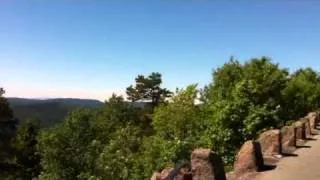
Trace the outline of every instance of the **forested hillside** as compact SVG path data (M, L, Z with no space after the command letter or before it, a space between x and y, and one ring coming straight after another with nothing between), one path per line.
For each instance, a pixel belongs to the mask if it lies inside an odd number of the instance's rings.
M86 108L73 111L58 125L48 129L40 130L36 121L26 121L16 130L15 122L7 101L2 95L5 91L1 91L0 118L2 138L6 134L8 138L1 140L1 147L0 165L7 170L1 172L1 177L26 179L37 176L41 179L54 180L92 179L90 180L107 179L136 180L149 179L154 171L169 166L174 166L188 160L192 150L199 147L210 148L223 157L224 164L228 168L234 161L234 156L242 143L249 139L255 139L259 133L267 129L280 127L304 115L308 112L317 109L320 105L320 73L311 68L302 68L292 73L287 69L273 62L268 58L262 57L248 60L244 63L231 59L222 66L213 70L212 75L212 81L204 87L193 84L173 92L163 87L161 73L152 73L148 76L138 75L133 84L126 89L127 99L132 102L144 102L148 105L143 108L138 108L125 100L122 96L114 95L100 108ZM15 149L7 153L6 149ZM10 131L5 130L10 126Z
M69 112L78 108L96 108L100 107L104 104L98 100L84 99L61 98L53 99L47 99L43 100L35 99L13 98L8 98L8 101L14 113L15 117L22 121L29 119L39 119L41 127L49 127L58 123L62 121L66 117Z
M101 101L90 99L85 99L67 98L62 98L44 99L31 99L21 98L7 97L8 101L12 107L28 105L42 104L49 103L59 103L64 105L73 106L71 105L82 107L101 107L103 103Z

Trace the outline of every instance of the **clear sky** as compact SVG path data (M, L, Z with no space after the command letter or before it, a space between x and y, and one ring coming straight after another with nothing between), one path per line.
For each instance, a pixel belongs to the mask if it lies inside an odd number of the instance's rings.
M320 1L314 0L241 0L237 1L215 0L172 0L103 1L21 0L0 0L0 86L4 87L7 92L6 96L29 97L69 97L92 98L103 100L107 98L112 92L123 93L126 87L132 83L136 75L149 73L154 71L163 73L164 86L171 89L180 88L192 83L199 83L200 87L210 82L212 69L222 65L232 55L242 62L252 57L268 56L281 65L292 70L302 67L311 66L319 71L320 66Z

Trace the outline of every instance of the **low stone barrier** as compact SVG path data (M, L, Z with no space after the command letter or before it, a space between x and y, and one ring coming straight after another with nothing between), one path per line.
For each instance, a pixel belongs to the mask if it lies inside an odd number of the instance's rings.
M263 133L259 136L258 141L260 143L261 147L262 154L268 156L276 155L281 153L280 150L280 131L279 129L275 129L273 130L269 130Z
M307 117L309 120L311 130L311 134L316 134L317 132L317 125L319 122L319 113L317 112L312 112L308 114Z
M305 134L305 123L301 121L297 121L294 125L296 129L296 140L301 139L306 139Z
M151 180L192 180L192 176L188 167L184 167L185 165L183 164L175 168L166 168L161 171L157 172L154 172L151 178Z
M292 149L291 148L291 147L295 147L296 146L295 131L295 127L293 126L285 126L281 128L281 144L283 152L287 152Z
M261 150L261 147L259 142L250 140L251 141L246 141L242 146L236 157L236 160L234 166L234 171L237 172L257 171L261 170L263 168L264 162Z
M305 134L306 138L311 138L312 136L312 131L310 121L308 117L306 117L302 119L305 121L305 128L306 128L305 132L306 136Z
M225 176L224 166L222 161L221 158L212 151L209 149L197 149L192 152L191 157L192 179L195 180L226 180L226 174Z

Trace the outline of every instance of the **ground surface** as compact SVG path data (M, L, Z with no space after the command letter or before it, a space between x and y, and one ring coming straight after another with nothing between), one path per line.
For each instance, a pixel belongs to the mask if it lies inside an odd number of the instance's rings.
M293 152L296 156L292 156L281 158L281 160L276 164L276 168L273 170L262 172L260 172L258 176L253 179L260 180L320 180L320 136L319 135L312 137L316 140L311 140L305 143L304 145Z

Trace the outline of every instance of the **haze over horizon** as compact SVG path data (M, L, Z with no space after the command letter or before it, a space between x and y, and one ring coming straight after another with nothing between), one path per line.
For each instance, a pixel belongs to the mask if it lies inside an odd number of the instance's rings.
M259 2L251 0L239 2L211 1L176 1L172 2L140 1L136 3L125 1L92 1L88 2L82 1L23 1L0 1L0 70L2 74L0 81L0 87L4 87L7 97L48 98L60 97L77 98L86 98L104 100L114 92L118 94L124 94L125 88L134 82L134 78L139 74L147 75L152 72L159 72L163 74L164 87L173 90L177 87L182 88L189 84L196 83L201 87L211 81L211 71L224 63L232 56L243 62L253 57L268 56L283 67L287 67L292 71L300 67L312 66L316 70L320 70L320 56L318 50L320 43L320 10L320 1L292 1L286 0Z

